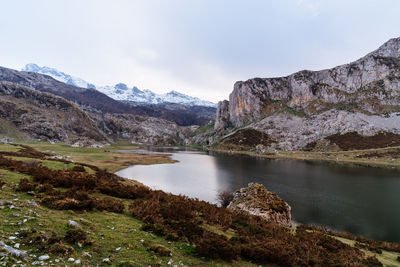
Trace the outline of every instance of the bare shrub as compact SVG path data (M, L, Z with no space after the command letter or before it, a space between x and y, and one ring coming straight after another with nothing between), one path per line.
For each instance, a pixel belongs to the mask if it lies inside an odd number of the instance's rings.
M217 196L217 200L221 207L227 207L233 199L233 192L230 190L222 190L221 192L220 190Z

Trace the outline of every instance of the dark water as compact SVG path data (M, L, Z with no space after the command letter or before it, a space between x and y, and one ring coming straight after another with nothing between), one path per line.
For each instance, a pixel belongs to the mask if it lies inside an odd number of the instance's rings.
M297 222L316 225L323 225L335 230L348 232L380 240L400 242L400 173L389 169L366 167L354 167L333 164L309 162L292 160L273 160L243 156L187 151L174 151L172 157L180 163L145 166L133 166L118 172L120 176L136 179L153 188L177 194L184 194L214 203L218 190L227 189L234 190L245 186L250 182L256 182L261 183L287 201L292 206L292 215Z

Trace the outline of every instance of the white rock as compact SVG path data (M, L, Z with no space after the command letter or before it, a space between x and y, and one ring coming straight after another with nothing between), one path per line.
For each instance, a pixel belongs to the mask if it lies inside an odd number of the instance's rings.
M4 243L5 242L0 241L0 247L2 248L8 253L14 256L23 258L27 258L28 256L27 252L16 249L9 246Z
M43 255L38 258L38 260L42 261L50 259L50 256L46 254L47 255Z
M80 225L76 222L72 220L69 220L68 223L68 225L75 227L80 227Z

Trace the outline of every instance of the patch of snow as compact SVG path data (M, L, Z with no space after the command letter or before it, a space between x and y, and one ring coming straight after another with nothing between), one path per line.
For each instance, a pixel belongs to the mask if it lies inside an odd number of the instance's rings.
M96 86L80 78L72 76L53 68L47 67L42 67L32 63L27 65L21 70L27 72L33 72L48 75L57 80L74 86L85 88L92 88L97 90L116 100L123 101L128 101L140 104L150 104L173 103L191 106L195 106L216 107L216 104L209 101L202 100L196 97L192 97L175 91L171 91L164 94L157 94L149 90L141 90L136 87L128 88L127 84L119 83L115 85Z

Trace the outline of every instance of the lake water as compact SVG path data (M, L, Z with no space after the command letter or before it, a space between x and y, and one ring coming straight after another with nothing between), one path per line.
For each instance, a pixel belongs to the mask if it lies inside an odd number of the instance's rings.
M219 190L229 189L234 190L244 187L251 182L261 183L287 201L292 208L292 214L295 221L306 224L323 225L338 231L347 231L357 235L361 235L379 240L400 242L400 173L394 170L379 168L346 166L329 163L321 163L292 160L274 160L236 155L230 155L207 152L170 150L160 149L160 152L172 152L172 157L180 163L145 166L141 165L133 166L118 172L120 176L137 180L155 189L159 189L176 194L182 194L215 203L216 196Z

